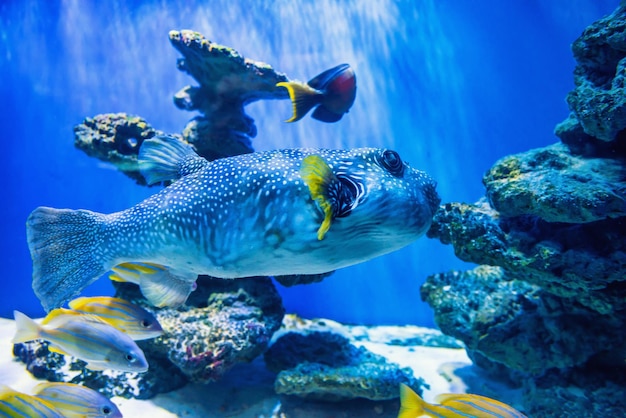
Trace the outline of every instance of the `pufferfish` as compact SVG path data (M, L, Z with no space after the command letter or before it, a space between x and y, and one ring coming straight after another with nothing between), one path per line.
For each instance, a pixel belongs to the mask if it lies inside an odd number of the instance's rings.
M27 221L27 239L33 263L33 289L47 311L60 306L113 267L126 262L152 263L166 266L174 276L189 278L191 287L199 274L229 279L256 276L275 276L301 274L319 274L363 262L406 246L425 233L440 202L435 183L427 174L411 167L393 150L361 148L346 150L314 149L288 149L259 152L209 161L196 154L192 146L173 137L158 136L143 142L139 154L140 170L150 184L173 179L169 186L129 209L109 214L88 211L39 207L32 212Z

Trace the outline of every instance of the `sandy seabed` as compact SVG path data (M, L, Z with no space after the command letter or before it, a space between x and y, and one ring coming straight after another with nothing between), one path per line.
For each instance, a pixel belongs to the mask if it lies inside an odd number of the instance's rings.
M236 366L219 382L207 384L189 384L183 388L169 393L159 395L149 400L126 399L117 397L112 398L125 417L170 418L174 417L223 418L301 418L396 417L399 406L399 400L379 402L361 400L339 403L308 402L275 394L273 387L275 375L266 369L262 357L251 363ZM413 332L417 335L418 327L404 327L382 326L378 327L367 327L368 334L377 336L369 341L359 341L358 344L404 367L412 368L416 377L421 377L430 385L430 389L424 391L424 398L430 402L437 394L453 392L479 391L488 396L500 397L508 390L498 383L486 380L471 363L464 349L437 348L418 346L411 347L386 344L382 341L398 338L405 339ZM15 332L14 320L0 318L0 382L24 393L32 393L32 388L41 382L27 372L24 364L15 360L12 354L13 347L11 340ZM330 327L343 325L325 320Z

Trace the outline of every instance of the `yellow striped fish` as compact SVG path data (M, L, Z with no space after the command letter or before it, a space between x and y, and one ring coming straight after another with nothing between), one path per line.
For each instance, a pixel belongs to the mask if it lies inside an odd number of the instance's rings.
M54 408L54 406L44 400L39 399L33 396L16 391L5 385L0 384L0 416L10 418L64 418L60 411Z
M438 395L435 399L438 404L431 404L425 401L415 392L404 384L400 384L400 393L401 407L399 413L398 418L415 418L424 416L436 418L527 418L524 414L505 404L496 400L483 396L471 394L444 394Z
M117 406L106 397L98 392L89 388L80 385L68 383L47 382L39 384L35 387L33 392L37 399L41 399L51 404L67 418L121 418L122 415Z
M40 325L21 312L14 311L17 330L12 342L15 344L40 339L50 342L49 350L58 353L75 357L88 363L87 368L94 370L102 370L109 369L132 372L145 372L148 368L148 364L143 352L130 337L97 317L88 315L79 315L65 309L59 309L51 312L44 320L45 324Z
M69 307L76 312L94 315L102 319L116 328L130 336L134 340L143 340L157 337L163 333L163 331L157 319L149 312L137 305L129 302L123 299L105 296L98 297L80 297L69 302Z

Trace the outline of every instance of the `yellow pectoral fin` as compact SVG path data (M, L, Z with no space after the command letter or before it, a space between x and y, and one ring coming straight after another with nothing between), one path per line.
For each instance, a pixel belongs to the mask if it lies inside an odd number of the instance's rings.
M329 165L319 155L310 155L304 158L300 172L301 176L308 187L312 198L318 203L324 214L324 218L322 223L318 230L317 236L318 240L322 240L329 229L332 221L333 209L331 204L326 196L330 184L335 177Z
M331 206L328 202L324 201L325 202L320 202L320 206L321 206L324 212L325 216L323 221L321 225L318 230L317 235L318 240L322 240L329 229L331 224L332 216L332 210Z

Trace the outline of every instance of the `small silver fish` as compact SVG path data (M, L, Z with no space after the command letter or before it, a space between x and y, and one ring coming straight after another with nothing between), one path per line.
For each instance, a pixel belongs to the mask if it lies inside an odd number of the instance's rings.
M87 368L94 370L103 370L110 369L131 372L144 372L149 368L143 352L130 337L97 317L88 315L80 315L64 309L60 309L50 312L40 325L21 312L14 311L17 330L12 342L15 344L40 339L50 342L49 350L60 354L72 356L87 362Z
M46 401L14 390L4 384L0 384L0 416L10 418L65 418L53 405Z
M143 340L158 337L164 332L157 319L149 312L137 305L123 299L105 296L98 297L83 297L75 299L69 302L69 307L75 312L94 315L130 336L134 340Z
M129 262L153 263L168 267L173 275L184 278L204 274L222 278L324 273L365 261L408 245L426 232L440 201L433 181L426 173L410 168L395 151L371 148L344 150L312 149L291 149L261 152L230 157L209 162L196 154L191 146L173 137L156 137L143 142L139 155L141 171L150 184L166 180L175 180L171 185L135 206L117 213L102 214L85 210L56 209L41 207L33 211L27 221L27 238L33 262L33 288L46 310L60 306L114 266Z
M89 388L77 384L54 382L46 382L38 385L34 388L33 393L36 398L43 400L52 405L67 418L122 418L122 414L114 403L106 397L98 392Z

